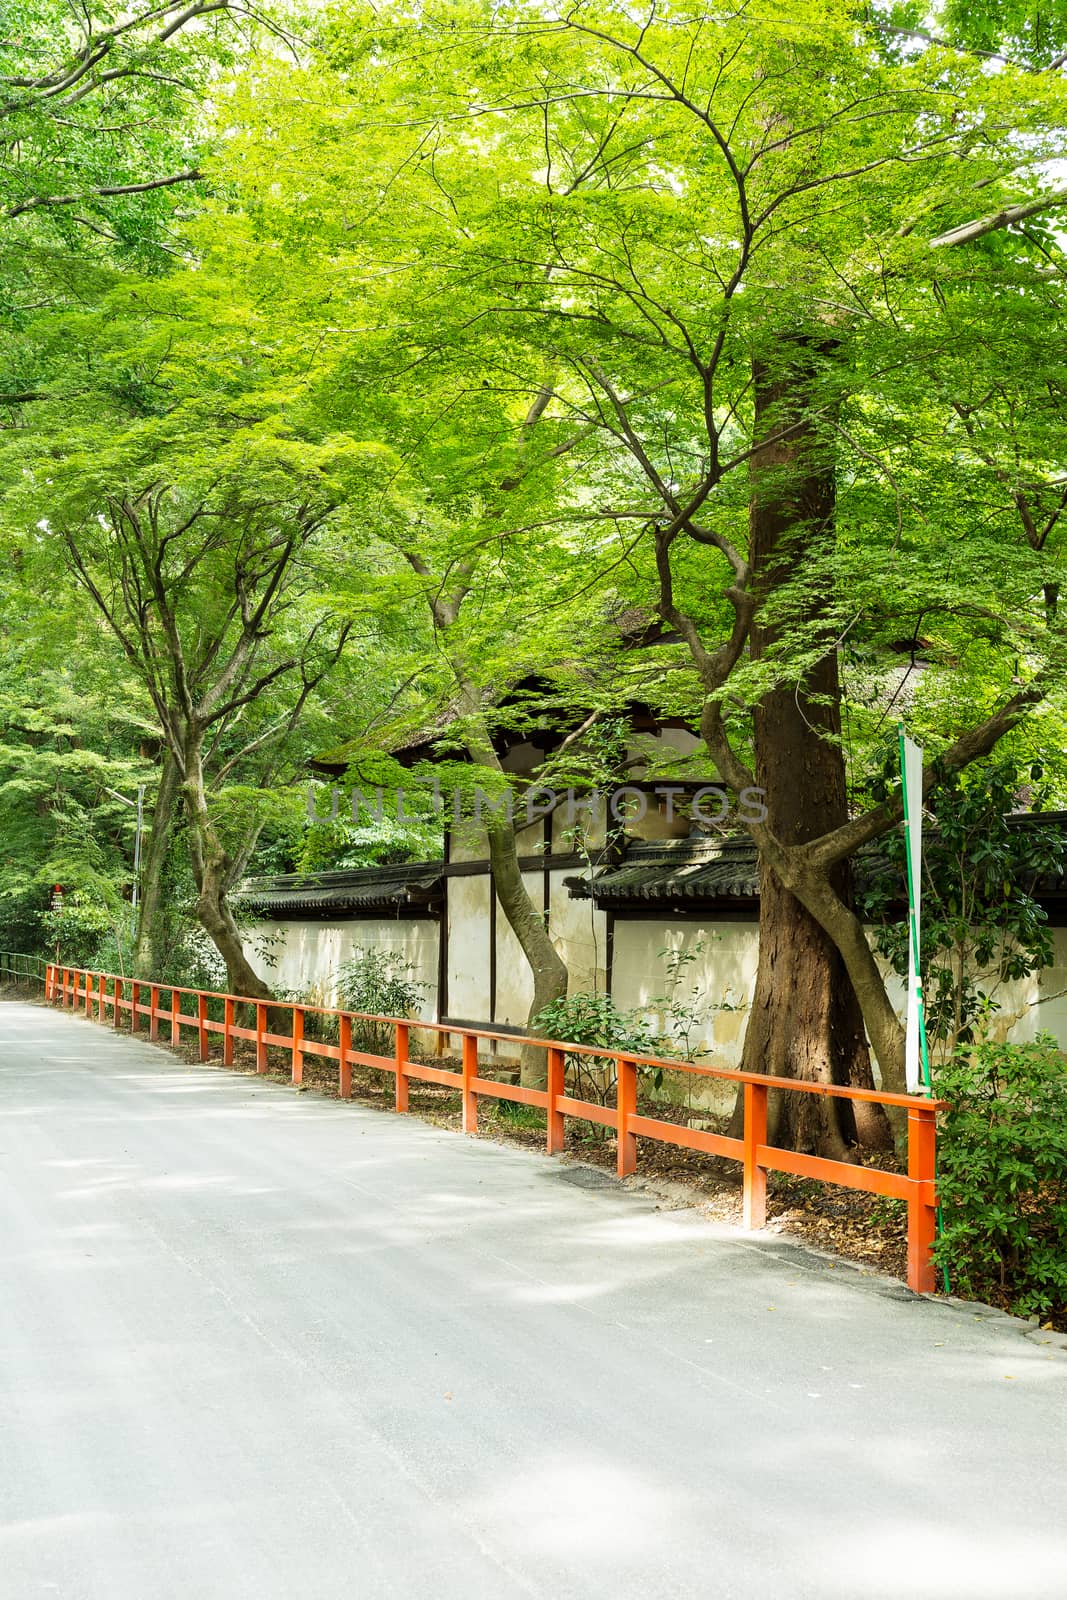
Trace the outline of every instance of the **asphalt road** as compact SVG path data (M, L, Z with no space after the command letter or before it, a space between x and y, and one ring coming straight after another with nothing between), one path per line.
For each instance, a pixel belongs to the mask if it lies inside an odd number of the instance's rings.
M189 1068L155 1047L40 1007L0 1004L0 1595L22 1600L378 1600L384 1597L684 1600L1067 1597L1067 1355L1027 1340L1009 1323L917 1299L772 1240L758 1242L613 1186L585 1188L557 1161L210 1068Z

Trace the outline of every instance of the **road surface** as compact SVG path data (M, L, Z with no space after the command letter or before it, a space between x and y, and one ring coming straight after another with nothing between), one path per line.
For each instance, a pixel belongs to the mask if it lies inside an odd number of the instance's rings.
M918 1299L767 1237L759 1242L613 1186L581 1187L584 1169L214 1068L188 1067L162 1050L40 1006L0 1004L0 1596L31 1600L377 1600L382 1597L686 1600L1067 1597L1067 1354L1029 1341L1010 1323Z

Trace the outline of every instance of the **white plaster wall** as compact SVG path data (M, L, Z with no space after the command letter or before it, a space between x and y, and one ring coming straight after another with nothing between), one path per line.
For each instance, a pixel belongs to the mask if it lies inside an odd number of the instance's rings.
M311 995L316 1003L327 1005L336 1003L336 975L340 966L352 958L357 947L387 949L412 964L411 979L424 987L418 1014L425 1021L436 1019L439 927L435 919L365 919L325 921L264 921L249 925L244 949L253 968L275 991L293 991Z
M990 987L999 1008L990 1021L989 1036L996 1040L1022 1043L1031 1041L1040 1033L1049 1033L1056 1039L1061 1049L1067 1052L1067 927L1052 928L1053 962L1049 967L1018 982ZM905 981L878 961L894 1008L902 1021L905 1015L907 994ZM872 1062L876 1082L881 1082L877 1062Z
M1051 1033L1063 1048L1067 1050L1067 928L1057 927L1052 929L1054 959L1052 965L1038 975L1019 984L1008 986L1000 997L1003 1011L994 1025L994 1031L998 1036L1021 1042L1034 1038L1038 1032Z
M1067 1050L1067 928L1055 927L1052 931L1053 961L1048 968L1021 981L993 988L991 992L1001 1007L992 1019L990 1031L992 1038L1020 1043L1033 1040L1039 1033L1051 1033L1063 1049ZM905 1002L904 987L901 981L894 978L892 992L898 1010L902 1016Z
M488 845L486 831L469 819L455 826L451 832L449 857L451 862L486 862L488 857ZM538 813L530 823L524 823L525 814L520 806L516 808L515 816L518 852L520 856L538 856L544 853L544 821Z
M662 728L656 736L661 743L687 757L692 756L702 749L703 743L701 737L685 729L669 728Z
M618 918L615 924L611 995L623 1010L641 1009L652 1026L666 1035L669 1028L662 1009L651 1002L668 994L667 965L662 952L668 950L697 955L684 969L676 998L700 1011L703 1021L689 1041L697 1056L707 1056L716 1066L739 1067L748 1007L755 981L758 953L758 931L756 921L681 921Z
M533 977L528 963L499 903L496 912L496 1001L494 1021L509 1026L525 1027L533 997ZM523 873L523 884L535 907L541 908L544 898L543 873ZM479 1015L488 1015L488 973L486 973L486 1008Z
M595 852L603 847L607 830L607 806L600 796L575 793L569 800L564 790L560 801L551 814L551 836L553 853L570 853L581 847Z
M622 1010L640 1009L651 1026L664 1036L663 1053L670 1056L671 1027L658 1000L669 995L665 950L693 954L696 958L683 968L675 998L698 1012L699 1022L689 1037L689 1050L695 1060L732 1069L739 1067L758 955L758 928L755 920L734 921L714 920L700 921L617 917L615 924L611 995ZM662 1091L665 1098L684 1096L710 1113L726 1114L732 1106L736 1090L719 1080L694 1079L678 1073L665 1080Z
M454 862L465 862L485 859L487 852L486 836L484 830L476 828L472 822L465 821L453 826L450 832L449 847L449 861Z
M715 1065L738 1067L758 960L758 927L755 920L676 921L619 917L615 921L612 994L621 1009L641 1009L658 1032L665 1029L665 1019L651 1001L667 992L664 949L695 950L703 940L703 952L685 970L680 996L693 996L704 1017L692 1041L697 1054ZM392 949L414 964L414 978L425 986L419 1014L426 1021L437 1017L438 924L430 919L365 919L360 920L259 922L250 926L245 949L255 970L276 989L313 993L324 1004L333 1003L335 971L359 946ZM489 877L473 876L449 878L449 1015L489 1022ZM997 992L1002 1008L993 1023L993 1036L1021 1042L1047 1031L1067 1050L1067 928L1053 929L1054 964L1040 974ZM563 885L571 870L555 870L550 875L551 936L570 968L572 992L606 989L606 918L586 901L572 899ZM497 1021L523 1027L532 997L532 980L514 935L497 907ZM891 998L901 1018L905 1007L905 984L894 974L886 974ZM535 904L541 904L543 875L539 872L524 875ZM513 1055L518 1048L501 1044L501 1054Z
M683 994L699 990L708 1013L701 1043L709 1063L738 1068L758 961L758 925L756 921L668 922L619 917L615 926L612 995L622 1009L644 1008L649 1022L659 1029L665 1025L662 1015L647 1002L666 991L664 961L658 953L666 948L692 950L702 939L706 945L700 957L688 966L682 988ZM1067 1051L1067 928L1053 928L1054 963L1029 979L1003 986L994 993L1001 1007L991 1023L992 1037L1022 1043L1042 1032L1052 1034ZM879 962L894 1007L903 1022L906 1005L905 981ZM879 1081L877 1062L873 1062L875 1081Z
M486 874L447 877L448 953L447 1014L455 1018L477 1022L489 1019L490 897L490 877Z
M571 992L606 991L607 923L605 914L589 901L572 898L564 885L567 878L581 875L573 869L561 869L550 872L550 928L554 944L568 964Z

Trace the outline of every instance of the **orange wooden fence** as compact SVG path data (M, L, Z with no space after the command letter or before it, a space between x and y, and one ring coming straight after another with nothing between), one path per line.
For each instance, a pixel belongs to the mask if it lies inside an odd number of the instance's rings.
M257 1071L268 1071L268 1046L283 1048L290 1057L292 1083L301 1083L305 1056L316 1056L337 1062L340 1096L351 1096L353 1063L394 1075L396 1110L407 1111L411 1080L448 1086L461 1094L463 1131L476 1132L479 1099L511 1100L547 1111L547 1152L563 1150L565 1117L600 1123L616 1131L618 1173L623 1177L635 1171L640 1137L739 1161L743 1170L743 1227L760 1229L766 1220L766 1173L778 1171L906 1201L908 1213L908 1286L919 1293L934 1290L936 1118L942 1104L929 1098L803 1082L557 1041L535 1040L547 1053L547 1087L538 1090L481 1077L478 1043L516 1039L487 1029L461 1028L280 1001L267 1002L51 965L46 968L46 998L103 1021L108 1010L117 1028L127 1020L135 1033L146 1020L150 1039L158 1039L161 1022L168 1026L170 1043L178 1043L182 1027L196 1029L201 1062L209 1060L211 1034L221 1034L223 1065L233 1064L235 1040L254 1043ZM906 1109L908 1141L907 1175L782 1150L767 1143L768 1094L771 1090L872 1102ZM743 1086L744 1113L743 1138L735 1139L637 1113L637 1073L644 1067L725 1080ZM566 1092L565 1058L577 1055L615 1065L617 1103L612 1107L577 1098ZM410 1035L413 1028L463 1041L460 1071L411 1060ZM391 1029L395 1047L390 1057L352 1048L352 1025L357 1019ZM307 1036L305 1025L308 1016L324 1016L336 1022L337 1044ZM291 1015L289 1033L270 1031L270 1012ZM237 1007L254 1017L254 1027L237 1024ZM159 1003L162 992L171 996L168 1008ZM222 1018L208 1015L213 1000Z

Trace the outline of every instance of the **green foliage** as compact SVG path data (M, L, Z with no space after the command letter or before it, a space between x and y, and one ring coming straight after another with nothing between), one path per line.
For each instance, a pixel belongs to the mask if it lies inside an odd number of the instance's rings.
M351 958L338 969L336 980L337 1003L340 1008L370 1015L405 1019L416 1015L426 990L425 985L413 979L414 965L395 952L378 947L356 946ZM353 1041L359 1048L371 1053L391 1055L393 1051L393 1029L366 1019L353 1021Z
M414 861L439 859L442 853L441 828L431 823L424 826L406 824L384 815L381 821L358 827L348 824L325 824L307 828L303 833L290 870L303 871L349 870Z
M601 660L609 601L655 605L665 553L677 603L713 653L731 630L731 561L747 550L753 362L781 371L791 348L816 349L805 407L837 476L836 530L764 603L782 638L758 659L742 650L732 668L724 715L742 750L750 736L748 709L773 682L797 683L825 650L827 628L845 642L848 751L860 776L902 682L901 646L921 629L929 648L925 674L907 677L909 712L933 749L1040 672L1063 675L1062 631L1040 597L1062 568L1059 462L1064 377L1049 243L1034 227L986 236L966 252L930 250L932 235L1039 187L1046 159L1059 153L1063 84L970 53L980 20L933 7L961 50L892 31L926 27L929 7L871 11L823 0L769 13L635 15L609 0L586 0L549 20L518 6L367 6L356 2L327 13L295 120L293 73L265 70L226 111L240 126L218 159L256 219L256 246L300 258L299 313L318 325L336 366L314 400L323 417L394 444L400 462L381 536L419 561L416 592L449 603L449 657L486 691L546 662ZM606 687L586 676L587 700L609 718L633 691L694 710L684 643L614 660ZM613 753L594 737L559 759L560 772L604 769ZM656 555L654 529L693 506L701 517ZM978 7L982 28L1012 35L1016 10ZM337 335L340 296L359 335ZM278 302L294 304L294 289L279 281Z
M1067 1065L1054 1039L1042 1034L1032 1043L1017 1045L987 1041L958 1052L936 1073L935 1092L949 1103L939 1137L939 1189L944 1227L936 1248L937 1261L949 1270L954 1290L964 1296L995 1299L1023 1315L1063 1312L1067 1305Z
M1040 783L1043 771L1035 765L1022 772L1011 758L977 764L963 773L942 770L926 804L931 817L924 829L922 888L922 972L928 1033L949 1054L956 1043L970 1043L999 1007L998 988L1047 967L1054 957L1047 915L1035 899L1035 886L1042 880L1061 876L1066 851L1061 828L1040 824L1041 788L1029 795L1039 815L1008 820L1022 791ZM907 920L892 920L906 904L904 834L900 829L881 842L870 867L862 900L864 913L875 923L874 943L900 976L907 976L908 939ZM895 752L890 756L887 774L893 770Z
M264 861L311 867L366 863L422 842L302 823L291 802L300 772L326 749L352 762L427 721L487 761L506 726L538 740L550 708L592 707L600 720L556 758L559 777L589 782L630 770L624 711L636 703L692 718L720 703L737 751L750 752L753 708L771 685L799 686L834 638L844 672L843 742L860 781L897 701L932 751L1038 680L1052 694L1052 731L1064 721L1062 409L1067 384L1054 212L983 234L964 250L931 250L934 235L1038 192L1062 143L1063 75L1026 70L1053 59L1062 21L1027 0L856 8L849 0L637 14L617 0L578 0L559 15L511 3L335 4L303 18L301 59L232 54L231 6L201 12L172 34L168 5L123 24L110 0L76 16L54 0L18 0L2 42L8 136L0 206L26 265L0 260L0 497L5 613L34 613L42 674L92 656L123 691L113 699L24 693L0 755L0 805L14 841L0 893L23 905L52 877L117 903L128 884L129 818L101 798L104 784L126 793L188 694L214 715L205 746L205 811L236 872L266 826ZM757 598L777 641L763 653L728 644L744 637L756 371L781 379L801 350L809 370L800 409L835 488L834 528ZM164 173L172 161L203 166L218 199L193 183L116 197L100 190ZM623 648L613 620L637 608L665 618L684 616L649 649ZM1011 935L1016 972L1044 958L1039 914L1020 912ZM79 581L113 632L77 626L55 593ZM944 1001L962 1038L992 990L984 978ZM104 52L56 95L50 78L93 38ZM502 690L533 672L552 682L525 705L502 706ZM230 674L234 635L268 589L270 601ZM676 972L664 997L687 1049L687 1020ZM997 862L978 863L989 927L994 921ZM710 697L693 668L729 664ZM272 556L293 537L293 558L273 588ZM973 919L946 903L945 930Z
M255 862L257 871L307 871L348 870L378 865L439 858L443 850L442 824L429 792L420 789L418 776L405 770L387 756L376 762L365 759L347 783L306 789L305 808L297 828L288 837L289 866L272 869L263 865L260 855ZM469 768L464 768L464 778L469 780Z
M152 974L165 983L170 982L183 987L225 993L228 989L226 966L219 953L188 909L179 905L171 906L158 963Z
M34 949L43 950L40 915L47 910L53 885L61 884L70 905L73 894L82 894L85 904L104 907L114 923L125 918L133 876L134 812L114 795L135 795L139 782L149 785L149 807L155 768L144 752L152 724L146 704L99 636L69 609L63 597L39 596L0 576L0 598L6 622L0 636L0 838L0 925L10 941L18 923Z
M81 889L64 896L61 909L44 911L39 918L44 950L61 964L82 967L99 966L101 970L120 971L124 968L106 965L106 954L118 943L113 910Z
M583 1044L626 1053L653 1054L656 1041L638 1011L623 1011L609 995L602 993L576 992L545 1007L531 1020L531 1031L540 1037L567 1043Z
M973 0L947 0L944 9L944 29L949 40L989 53L995 58L1002 54L1034 71L1048 70L1067 46L1067 12L1061 0L997 0L990 4L975 4Z
M105 0L75 10L60 0L14 0L5 6L0 51L0 237L30 256L18 274L26 283L45 250L53 253L53 269L62 271L64 254L80 255L84 267L93 258L132 259L157 268L174 258L167 231L189 180L167 181L194 171L204 138L196 103L220 68L234 60L234 13L245 11L239 0L130 8ZM6 255L0 242L0 306Z
M530 1031L536 1036L569 1044L583 1044L613 1051L643 1055L654 1055L657 1041L638 1010L623 1011L609 995L599 992L575 992L543 1008L530 1020ZM614 1091L616 1074L612 1061L588 1057L578 1052L566 1052L566 1067L584 1097L608 1103Z

